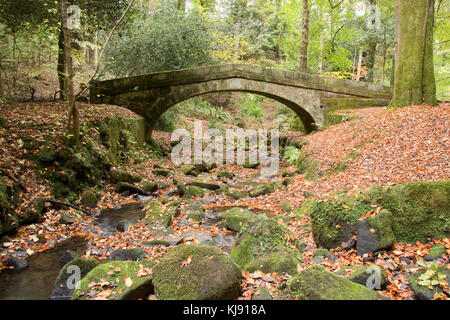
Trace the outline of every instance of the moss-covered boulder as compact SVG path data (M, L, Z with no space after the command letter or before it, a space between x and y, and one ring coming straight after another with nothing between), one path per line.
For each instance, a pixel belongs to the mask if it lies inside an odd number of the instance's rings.
M170 171L166 169L155 169L151 172L154 174L159 176L168 177L170 175Z
M151 261L146 260L142 261L117 261L109 262L99 265L93 269L81 280L79 289L75 290L72 297L73 300L106 299L109 300L133 300L144 299L153 293L153 286L151 278L151 269L155 263Z
M110 179L112 183L116 184L122 182L131 183L131 185L134 181L133 177L131 174L124 171L116 170L115 170L110 173Z
M238 200L243 198L247 198L249 195L247 191L243 190L227 190L226 192L225 190L225 195L235 200Z
M327 199L309 199L302 204L301 212L311 216L313 237L317 244L328 249L337 247L343 242L347 242L357 230L357 223L359 218L367 213L374 212L376 207L388 210L392 213L392 230L397 241L406 242L424 241L428 238L444 238L450 235L450 183L450 179L440 181L418 182L407 183L390 187L374 187L364 192L357 192L352 195L341 194L336 197Z
M275 192L275 184L273 183L269 183L261 185L252 188L249 192L250 197L257 197L263 195L269 194Z
M271 294L269 290L264 287L258 287L253 291L255 291L252 296L252 300L257 301L262 301L273 300L272 294Z
M234 176L234 174L230 172L224 171L217 173L218 178L232 179Z
M371 266L354 266L344 267L336 274L338 274L353 282L363 285L371 289L376 290L382 290L386 289L387 283L387 274L385 270L379 266L373 265Z
M249 272L254 272L258 270L267 273L271 273L276 272L280 274L285 273L291 275L295 275L298 270L298 266L302 264L298 257L288 250L282 252L275 252L262 257L258 259L252 261L245 265L245 269Z
M202 188L194 186L189 186L186 190L184 197L187 198L203 197L205 192L204 191Z
M144 193L142 189L132 184L123 182L120 182L116 184L116 189L118 193L127 194L140 194Z
M205 212L205 208L201 205L196 203L192 203L188 205L187 205L184 210L187 214L187 218L199 223L205 220L206 218Z
M60 223L58 224L68 225L73 224L76 220L76 219L73 215L69 214L63 214L60 218L58 222Z
M97 207L98 197L94 192L90 191L86 191L82 196L81 200L81 204L86 207L92 208L96 208Z
M255 214L249 210L243 208L237 207L235 207L224 212L220 217L225 220L224 225L229 229L238 232L241 230L242 226L250 220L255 217Z
M243 165L244 168L249 169L254 169L258 168L259 164L258 162L253 163L247 160Z
M291 213L292 211L292 206L291 202L287 201L288 200L284 200L279 203L279 206L282 211L282 212L287 213Z
M424 259L427 261L430 261L442 258L443 255L447 253L447 251L444 245L442 244L436 244L431 248L429 253L426 255Z
M378 214L376 216L357 221L357 230L358 234L357 243L357 249L358 255L363 255L367 253L371 253L382 250L388 250L392 248L396 240L392 227L393 225L393 218L391 212L384 209Z
M159 299L168 300L172 299L181 300L230 300L235 299L240 295L241 273L238 267L219 248L203 245L180 245L169 251L153 269L153 281L155 288L155 293Z
M98 260L91 258L86 259L78 258L67 263L60 271L55 282L54 288L50 296L50 300L70 300L73 294L75 287L82 278L83 278L93 269L99 264ZM78 282L77 280L77 276L79 276Z
M181 169L182 171L185 175L197 177L199 174L198 170L193 166L183 166Z
M183 197L185 194L187 190L186 186L182 183L181 182L177 182L176 187L177 185L177 192L180 197Z
M200 181L193 181L189 183L189 185L198 187L200 188L209 190L214 191L220 189L220 185L219 184L206 182Z
M362 285L353 282L328 271L323 266L313 266L301 271L293 278L288 283L288 288L292 295L301 300L376 300L381 298L376 292Z
M163 209L160 204L156 201L148 201L145 205L145 214L143 220L150 226L159 223L167 227L169 226L174 216L174 211L167 209ZM175 210L177 210L177 206L174 206ZM171 205L167 207L172 208Z
M142 182L144 192L148 193L152 193L157 191L158 189L158 184L155 182L144 181L143 184Z
M289 230L286 226L281 224L274 219L268 218L263 215L258 215L242 227L235 245L231 252L230 256L238 265L242 269L246 269L249 263L261 258L265 258L274 253L286 252L301 261L302 245L293 232Z
M319 249L314 250L313 255L313 262L320 262L324 260L321 258L326 258L330 260L330 261L334 263L336 260L335 256L328 250L323 248L319 248Z

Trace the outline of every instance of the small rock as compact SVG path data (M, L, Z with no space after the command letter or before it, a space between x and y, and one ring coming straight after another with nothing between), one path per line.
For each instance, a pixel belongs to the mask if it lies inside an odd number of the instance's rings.
M116 227L119 232L124 232L128 231L128 229L131 225L130 221L129 221L125 219L124 219L120 221Z
M138 248L133 248L135 249L118 249L114 251L110 254L109 259L115 261L134 261L141 260L145 257L146 253L142 249Z
M61 256L60 263L61 268L65 266L65 265L71 261L72 261L80 257L80 255L74 251L72 250L68 250Z
M252 300L256 301L267 300L273 300L273 298L271 294L266 288L262 287L259 287L254 290L255 291L253 295L252 296Z
M63 224L68 225L73 224L76 220L76 218L68 214L63 214L59 220L59 224Z
M22 259L10 256L9 256L6 262L6 265L9 267L13 267L15 271L21 271L28 267L28 264L26 259Z
M123 182L119 182L121 183L116 184L116 189L118 193L127 194L144 194L144 191L140 188L134 185L127 183Z

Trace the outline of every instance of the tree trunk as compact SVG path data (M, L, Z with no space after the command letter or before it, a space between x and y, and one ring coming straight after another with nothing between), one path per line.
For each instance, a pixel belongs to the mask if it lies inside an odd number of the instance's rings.
M61 0L61 8L62 26L64 37L64 46L65 64L65 68L67 72L66 91L68 101L70 110L69 119L69 131L74 137L74 142L77 143L79 139L80 124L79 113L76 106L75 102L74 83L74 77L72 57L71 50L71 37L70 32L67 26L68 15L67 11L68 5L67 0Z
M64 41L64 34L62 28L61 28L59 33L58 50L58 59L57 70L59 83L60 97L61 100L66 100L66 75L65 62Z
M183 11L187 10L186 9L186 0L178 0L177 3L177 9Z
M436 87L434 74L433 55L433 32L434 10L434 0L423 0L419 1L405 0L399 0L398 28L398 55L397 68L395 76L394 95L392 104L399 107L413 105L419 105L424 102L430 105L436 105Z
M372 83L374 79L374 70L376 51L377 44L376 23L376 0L369 0L369 9L368 26L369 38L368 36L367 65L368 70L367 77L367 81Z
M361 77L362 60L363 56L363 50L364 49L360 48L359 58L358 62L357 73L356 81L359 81Z
M303 28L302 37L302 41L300 57L300 71L306 73L308 72L307 64L308 60L308 56L309 34L309 16L310 18L309 1L307 0L303 0L303 23L302 30Z

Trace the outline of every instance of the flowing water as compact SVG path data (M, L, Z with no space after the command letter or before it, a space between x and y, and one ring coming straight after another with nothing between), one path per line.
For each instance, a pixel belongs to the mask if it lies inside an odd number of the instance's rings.
M60 260L63 254L68 250L72 250L81 255L84 254L86 246L86 240L78 237L73 237L58 244L53 248L36 254L28 258L28 267L21 271L4 271L0 273L0 300L45 300L49 298L54 286L54 284L61 267Z
M76 251L81 256L85 252L87 243L85 239L76 237L65 240L58 244L53 248L40 253L37 253L27 259L28 267L21 271L8 270L0 273L0 300L48 300L53 289L54 284L58 274L62 266L60 262L62 256L68 250ZM103 210L97 219L96 224L102 228L106 234L116 231L117 224L123 219L127 220L132 224L137 222L142 217L142 208L140 203L133 203L115 207L117 208Z

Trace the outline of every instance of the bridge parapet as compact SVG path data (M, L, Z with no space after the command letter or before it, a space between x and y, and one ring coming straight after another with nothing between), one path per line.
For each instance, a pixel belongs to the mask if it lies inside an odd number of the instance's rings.
M329 78L303 73L239 64L229 64L224 65L203 67L173 71L162 72L139 76L98 82L94 82L91 91L91 100L94 102L101 100L99 97L104 96L117 95L137 91L190 84L222 79L239 78L277 84L297 88L309 89L319 91L364 98L387 99L391 99L393 88L370 83L348 80Z

